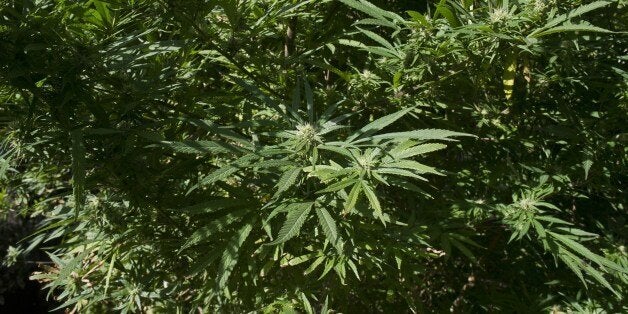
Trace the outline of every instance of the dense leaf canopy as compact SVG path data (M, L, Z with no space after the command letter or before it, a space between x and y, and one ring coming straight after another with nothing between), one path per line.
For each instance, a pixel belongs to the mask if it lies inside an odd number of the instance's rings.
M41 219L38 231L19 243L11 243L3 268L34 250L44 249L52 262L32 275L63 308L80 312L165 313L261 312L346 313L390 312L443 313L628 312L627 198L628 174L628 80L626 34L626 1L552 0L444 0L440 1L290 0L1 0L0 15L0 212Z

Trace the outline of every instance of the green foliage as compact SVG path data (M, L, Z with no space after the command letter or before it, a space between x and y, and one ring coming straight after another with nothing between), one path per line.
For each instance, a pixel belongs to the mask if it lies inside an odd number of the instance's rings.
M44 245L54 265L32 274L65 309L81 312L234 312L454 312L627 311L628 257L626 252L627 96L625 61L626 7L624 1L429 1L423 6L411 1L143 1L3 1L0 10L0 200L3 210L43 219L38 230L22 243L25 253Z

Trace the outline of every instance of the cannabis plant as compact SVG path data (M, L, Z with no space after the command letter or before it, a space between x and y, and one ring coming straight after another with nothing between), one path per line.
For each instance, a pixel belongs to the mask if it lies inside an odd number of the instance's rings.
M624 312L628 273L626 242L627 90L624 1L486 1L448 0L419 2L406 1L324 0L108 1L4 0L0 13L0 135L0 187L12 202L2 208L42 220L37 230L18 244L22 251L45 250L51 262L31 275L64 310L77 312L230 313L253 312L355 313L372 312Z

